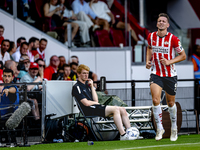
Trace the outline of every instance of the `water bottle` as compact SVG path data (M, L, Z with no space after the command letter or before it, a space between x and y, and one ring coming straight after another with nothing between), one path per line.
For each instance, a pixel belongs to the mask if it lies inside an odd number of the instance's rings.
M88 143L86 144L90 145L94 145L94 142L92 141L88 141Z
M63 141L63 139L53 139L53 142L58 143L62 143Z

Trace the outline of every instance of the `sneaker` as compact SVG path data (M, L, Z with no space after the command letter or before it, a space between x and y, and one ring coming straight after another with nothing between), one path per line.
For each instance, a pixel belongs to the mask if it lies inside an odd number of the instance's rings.
M75 45L72 41L72 46L73 48L77 48L77 46L75 46Z
M26 20L27 23L31 23L32 24L36 22L30 18L32 17L28 17Z
M131 137L127 135L129 134L126 134L123 136L120 135L120 140L136 140L138 138L134 137Z
M68 47L68 42L67 40L64 44Z
M155 140L161 140L163 135L165 132L165 130L163 129L157 129Z
M170 141L176 141L178 138L177 133L177 129L171 129L171 132Z

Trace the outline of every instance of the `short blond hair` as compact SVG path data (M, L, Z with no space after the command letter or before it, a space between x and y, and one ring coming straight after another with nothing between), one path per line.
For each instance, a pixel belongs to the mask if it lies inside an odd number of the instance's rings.
M81 73L83 69L89 71L90 71L90 68L87 66L83 64L79 65L77 69L77 73L81 74Z

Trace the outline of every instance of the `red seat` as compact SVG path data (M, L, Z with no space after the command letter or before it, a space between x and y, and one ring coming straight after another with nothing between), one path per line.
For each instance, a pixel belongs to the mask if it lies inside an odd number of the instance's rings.
M113 28L110 28L110 33L114 46L117 46L118 47L121 42L124 46L125 44L125 38L122 30L118 30Z
M97 44L97 46L104 47L113 47L114 46L110 38L110 36L108 32L109 31L103 30L96 30L94 34L95 40Z

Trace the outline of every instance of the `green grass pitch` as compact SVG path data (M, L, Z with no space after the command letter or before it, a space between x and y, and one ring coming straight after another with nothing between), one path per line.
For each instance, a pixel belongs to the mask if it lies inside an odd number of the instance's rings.
M89 149L96 150L133 150L138 149L145 150L143 149L154 150L200 150L200 133L199 135L195 134L190 134L192 135L179 135L178 140L174 142L172 142L168 139L163 139L159 141L155 141L154 139L146 139L130 141L94 141L94 145L87 145L87 142L69 143L71 142L61 143L45 144L33 145L30 147L22 147L6 148L2 148L2 150L6 149L13 150L63 150L91 150Z

